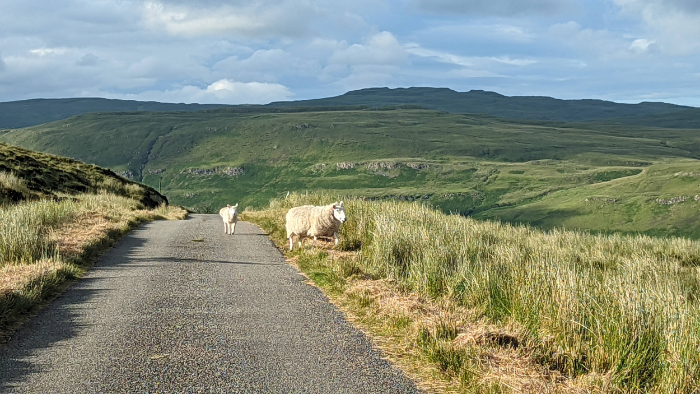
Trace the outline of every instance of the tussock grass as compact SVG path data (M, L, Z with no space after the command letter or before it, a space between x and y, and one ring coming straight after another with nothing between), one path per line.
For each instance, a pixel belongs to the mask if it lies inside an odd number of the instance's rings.
M423 355L406 357L435 366L447 380L457 381L465 391L527 391L527 386L560 390L589 390L611 392L696 392L700 384L700 270L700 243L680 238L653 238L645 236L597 235L559 230L545 232L526 227L479 221L445 214L418 203L379 202L345 199L348 220L342 229L340 250L357 250L353 258L334 258L336 251L319 253L312 243L290 254L309 277L323 288L328 281L350 308L375 334L385 332L386 322L377 321L377 299L366 292L351 291L356 280L387 281L392 292L412 294L443 311L424 314L396 320L406 322L410 329L390 328L389 338L402 331L399 341L409 341L411 349ZM322 194L292 194L286 199L272 200L269 211L247 213L245 217L262 225L280 245L284 245L284 214L289 207L305 204L326 204L338 199ZM540 371L539 384L514 384L507 372L493 377L495 355L506 351L531 363L527 368ZM491 338L477 346L459 346L460 340L477 325L494 327L508 333L480 337ZM426 323L425 315L439 316Z
M16 176L11 172L0 171L0 188L3 188L7 190L13 190L20 193L25 194L29 194L30 192L25 183L24 180Z
M146 210L139 201L104 192L100 194L77 195L57 201L50 200L26 202L0 208L0 338L7 335L16 323L22 320L28 312L38 307L40 303L60 291L73 279L80 277L99 254L135 225L144 221L158 219L183 219L187 213L183 208L163 205L153 210Z
M27 186L26 182L22 178L18 177L12 172L0 171L0 205L8 205L20 200L28 199L35 194Z

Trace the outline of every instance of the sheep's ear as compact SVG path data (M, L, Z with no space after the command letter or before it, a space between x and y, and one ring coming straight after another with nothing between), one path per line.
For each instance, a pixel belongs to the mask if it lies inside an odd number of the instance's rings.
M237 208L239 204L238 203L233 207L236 208Z
M231 207L230 204L227 204L227 208L230 208Z
M339 204L342 208L344 204L342 200Z

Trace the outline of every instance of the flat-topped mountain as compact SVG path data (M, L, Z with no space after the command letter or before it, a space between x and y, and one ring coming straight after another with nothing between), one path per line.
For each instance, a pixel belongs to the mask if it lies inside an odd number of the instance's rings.
M601 100L566 100L536 96L505 96L498 93L480 90L460 92L445 88L418 87L390 89L383 87L351 91L339 96L317 99L275 102L265 105L184 104L149 102L95 98L45 99L26 100L0 103L0 129L27 127L64 119L77 115L94 112L135 112L139 111L156 112L213 110L219 108L223 111L259 111L268 112L275 109L321 109L349 107L393 107L402 106L417 107L454 113L485 114L501 118L531 120L544 120L566 122L597 121L601 120L620 119L627 123L639 117L666 115L665 124L673 122L674 114L696 108L664 103L646 102L635 104L624 104ZM691 116L693 123L697 117Z
M446 88L413 87L392 89L386 88L371 88L352 91L340 96L311 100L292 101L270 103L269 107L340 106L347 105L390 106L403 105L417 105L425 108L455 113L486 114L502 118L517 119L562 121L566 122L598 120L674 113L692 108L673 104L650 102L644 102L637 104L622 104L609 101L585 99L581 100L562 100L549 97L531 96L506 96L493 92L478 90L459 92Z

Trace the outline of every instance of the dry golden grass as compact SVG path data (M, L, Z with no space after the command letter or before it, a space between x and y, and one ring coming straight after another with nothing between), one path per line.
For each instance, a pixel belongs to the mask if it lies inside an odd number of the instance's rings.
M6 265L0 269L0 297L13 292L22 292L28 284L34 282L43 277L54 274L59 270L67 268L67 264L63 262L52 259L43 259L33 264L11 265Z
M582 383L566 378L560 372L548 370L536 362L533 350L520 343L522 336L514 326L508 329L480 321L473 311L454 305L432 301L410 292L402 292L392 281L359 279L350 281L348 289L343 295L330 297L353 321L364 326L364 331L382 337L378 342L384 351L392 355L391 360L418 382L420 387L428 391L464 392L459 377L441 374L433 365L427 365L415 340L420 328L434 329L447 321L455 326L457 333L451 344L455 350L470 353L477 353L476 366L479 374L471 384L473 389L492 387L503 387L515 393L538 392L586 392L587 388ZM403 338L384 334L390 327L380 327L399 318L411 320L410 327L405 328ZM362 312L365 317L357 315L349 300L361 296L372 300L370 310Z
M269 210L245 213L245 218L262 226L297 266L339 306L353 322L370 335L392 360L429 392L571 392L698 393L700 378L700 334L700 243L684 239L610 235L601 236L560 230L545 232L526 227L479 221L443 214L420 204L363 201L345 198L348 220L341 230L341 244L335 249L331 243L307 241L302 247L288 253L284 231L284 215L290 207L309 203L319 205L337 198L310 194L272 201Z
M12 172L8 172L0 171L0 189L13 190L22 194L29 195L31 191L28 189L24 180L15 176Z
M429 392L455 393L468 391L487 392L490 387L515 393L584 393L594 391L596 387L588 384L591 379L570 379L537 363L533 350L521 345L523 333L515 327L496 326L478 318L476 312L460 306L447 300L431 300L414 292L401 290L395 281L386 278L372 279L367 275L360 274L347 277L343 292L325 292L331 302L344 312L346 318L367 335L382 352L385 358L397 366L416 382L420 389ZM451 343L456 351L478 352L478 376L467 389L457 375L444 373L425 357L415 340L421 328L434 328L446 322L454 324L458 334ZM328 267L337 267L340 260L358 259L358 252L336 250L332 242L321 240L306 240L303 247L310 253L321 251L328 255L325 262ZM315 285L309 276L304 274L304 267L299 265L300 255L287 257L287 262L299 269L311 285ZM397 330L394 324L398 320L411 321L407 326ZM358 308L358 298L365 305Z
M29 258L13 261L0 261L0 337L6 336L9 329L44 300L53 296L64 288L68 281L81 276L101 251L105 249L135 225L145 221L164 219L176 220L185 218L188 212L180 207L163 205L153 210L147 210L134 200L105 193L98 195L79 195L75 201L23 203L17 206L6 208L5 216L12 217L17 226L24 227L30 225L37 227L38 242L54 252L50 255L31 253L19 254L29 256L39 256L33 259ZM51 219L38 223L35 218L37 210L41 211L46 210L55 212ZM31 247L35 243L27 242L18 246L8 245L13 248Z

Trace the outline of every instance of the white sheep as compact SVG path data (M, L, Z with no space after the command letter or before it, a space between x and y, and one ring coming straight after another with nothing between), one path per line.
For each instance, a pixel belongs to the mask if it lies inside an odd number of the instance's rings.
M225 233L232 235L234 234L238 216L237 210L238 204L232 206L227 204L227 207L220 209L219 213L223 220L225 228Z
M324 206L315 206L309 205L305 206L295 207L289 210L286 216L286 224L287 238L289 239L290 251L293 247L293 236L298 235L300 247L304 237L313 237L315 241L319 236L334 236L335 245L339 244L338 234L340 226L346 219L343 202L339 203L335 203Z

